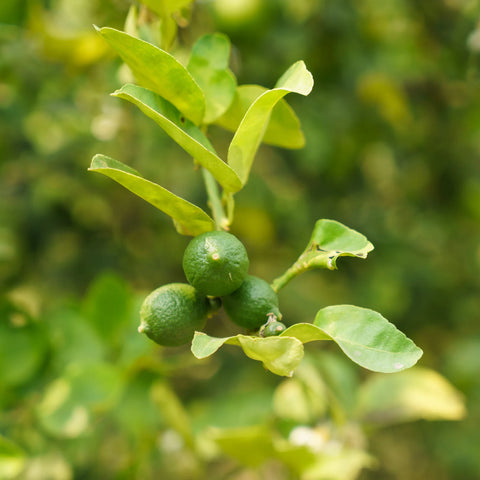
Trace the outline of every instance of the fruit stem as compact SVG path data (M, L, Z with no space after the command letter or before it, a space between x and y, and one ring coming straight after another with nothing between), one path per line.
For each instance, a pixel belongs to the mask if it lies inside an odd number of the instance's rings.
M211 173L203 167L202 169L202 173L207 193L209 207L211 208L213 216L216 226L217 230L228 230L229 224L230 223L224 209L219 190L218 185L215 179Z

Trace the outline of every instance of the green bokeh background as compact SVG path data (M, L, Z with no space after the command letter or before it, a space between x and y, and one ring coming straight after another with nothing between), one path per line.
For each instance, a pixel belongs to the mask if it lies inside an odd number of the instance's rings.
M255 424L271 417L270 396L281 380L262 371L260 366L228 349L211 363L198 363L186 349L160 350L135 334L141 297L164 283L185 281L180 262L189 238L177 235L168 217L107 179L86 171L91 158L97 151L118 159L193 202L205 206L206 200L201 178L188 157L150 120L109 94L122 84L121 63L92 28L93 23L122 29L131 2L124 0L2 0L0 12L0 435L14 443L12 458L27 458L28 468L17 478L167 478L288 478L275 471L236 470L224 459L199 464L188 449L170 449L182 428L178 397L194 418L196 432L208 423L208 411L217 413L224 427ZM362 472L361 479L408 479L473 480L480 477L480 465L475 440L480 417L480 81L480 2L473 0L441 0L434 2L363 0L198 1L190 14L181 19L175 51L182 59L198 36L215 31L225 32L232 40L232 69L240 82L272 86L289 65L302 58L316 81L310 97L287 96L303 125L307 146L296 152L261 146L248 186L236 196L236 216L231 230L247 245L252 273L270 281L283 272L305 247L316 219L333 218L365 234L376 247L366 261L342 259L337 272L313 271L296 278L279 295L285 323L310 322L322 306L345 303L376 309L414 340L425 352L420 364L440 372L464 394L469 416L458 422L418 422L392 426L370 436L368 450L380 460L376 470ZM232 328L223 317L211 329L216 335L231 334ZM212 127L211 138L225 150L229 136ZM164 398L178 393L172 402L154 401L156 387ZM64 411L51 405L60 397L64 399ZM351 367L360 380L369 375Z

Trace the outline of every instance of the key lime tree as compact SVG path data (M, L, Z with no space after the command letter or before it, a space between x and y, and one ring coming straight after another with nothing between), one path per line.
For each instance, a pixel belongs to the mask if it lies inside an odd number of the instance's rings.
M313 78L303 61L297 61L281 75L272 89L256 85L239 85L229 66L230 40L221 33L207 34L197 40L184 64L168 51L142 39L136 32L128 33L105 26L96 30L128 66L136 83L125 84L111 95L131 103L152 120L191 157L205 185L209 212L144 177L134 169L118 160L99 154L93 157L89 170L109 177L171 217L178 234L193 237L181 259L187 283L174 283L158 287L146 298L141 309L139 331L162 346L177 346L191 342L191 351L198 360L210 356L225 344L241 347L247 356L263 363L264 367L278 375L291 376L302 360L305 342L332 341L354 362L367 369L378 372L398 372L415 365L423 351L378 312L351 305L332 305L321 309L311 323L292 323L282 317L277 293L299 274L312 269L336 270L339 257L365 258L374 247L365 236L334 220L326 219L317 220L305 250L285 273L271 283L249 274L249 257L241 241L229 232L235 216L235 195L246 185L260 142L280 147L294 149L303 147L305 141L298 118L283 98L292 93L307 96L313 88ZM220 338L202 332L207 320L222 305L228 317L237 325L244 328L244 333ZM225 158L219 156L207 132L212 124L234 133Z

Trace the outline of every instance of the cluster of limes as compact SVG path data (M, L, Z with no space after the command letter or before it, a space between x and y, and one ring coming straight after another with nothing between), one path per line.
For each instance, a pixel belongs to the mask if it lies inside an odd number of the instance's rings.
M251 331L260 329L261 336L279 335L286 327L277 320L282 318L278 306L278 296L268 283L259 277L248 275L249 261L245 247L235 236L224 231L212 231L196 236L188 245L183 256L183 267L188 283L174 283L163 286L155 290L146 297L140 310L141 320L139 331L144 333L158 344L166 346L177 346L190 342L195 331L203 329L207 320L222 304L227 314L234 323Z

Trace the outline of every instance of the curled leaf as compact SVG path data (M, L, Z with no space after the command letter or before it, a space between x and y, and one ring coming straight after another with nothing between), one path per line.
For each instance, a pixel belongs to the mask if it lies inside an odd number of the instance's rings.
M303 358L303 345L298 339L291 337L287 338L273 337L268 337L264 338L255 336L239 335L221 338L213 337L201 332L196 332L192 342L191 350L194 356L199 359L205 358L215 353L219 348L225 344L236 345L241 347L246 355L251 358L262 362L265 368L278 375L285 376L292 376L294 370Z
M267 124L273 109L278 102L287 94L291 92L303 95L308 95L313 87L313 79L311 74L307 69L303 61L299 61L290 67L279 80L274 88L265 92L258 97L248 109L239 126L229 147L228 154L228 163L236 172L244 185L247 181L255 155L264 135Z
M291 267L280 277L273 282L272 287L277 291L285 285L296 276L306 271L316 268L324 268L332 270L337 268L336 262L339 257L347 256L365 259L370 251L374 248L365 236L354 230L336 221L327 219L321 219L316 222L311 238L305 250Z

